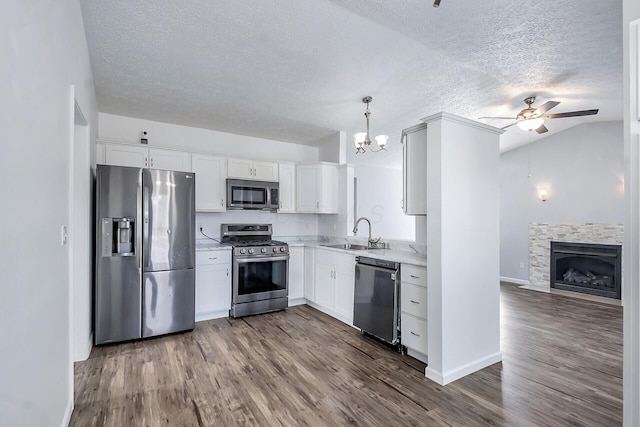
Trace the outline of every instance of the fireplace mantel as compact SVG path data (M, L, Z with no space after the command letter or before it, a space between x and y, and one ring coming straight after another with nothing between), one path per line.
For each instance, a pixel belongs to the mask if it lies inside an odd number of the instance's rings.
M604 223L545 223L531 222L529 226L529 284L528 288L546 292L550 292L550 242L555 241L600 244L623 245L624 228L622 224ZM621 257L624 263L624 252Z

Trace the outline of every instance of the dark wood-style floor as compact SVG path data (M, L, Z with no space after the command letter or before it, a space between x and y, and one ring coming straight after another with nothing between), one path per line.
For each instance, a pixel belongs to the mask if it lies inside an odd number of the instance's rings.
M364 337L357 331L308 306L293 307L285 311L239 319L221 319L198 323L193 332L125 344L94 348L90 359L75 366L75 407L71 422L73 426L102 426L359 425L363 426L420 425L483 426L487 425L538 426L586 425L603 426L622 425L622 308L561 296L521 290L502 283L501 304L503 361L443 387L424 378L424 366L394 352Z

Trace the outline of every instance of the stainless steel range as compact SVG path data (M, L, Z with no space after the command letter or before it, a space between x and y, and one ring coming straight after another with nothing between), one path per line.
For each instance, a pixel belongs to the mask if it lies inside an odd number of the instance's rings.
M229 315L234 318L284 309L288 307L288 275L289 249L287 243L272 240L272 224L221 224L221 231L222 243L231 245L233 249L232 261L233 265L232 276L232 306Z

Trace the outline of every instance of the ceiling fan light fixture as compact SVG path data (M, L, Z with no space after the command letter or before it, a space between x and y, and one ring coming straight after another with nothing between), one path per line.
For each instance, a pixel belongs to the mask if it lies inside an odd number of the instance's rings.
M539 118L526 119L521 121L517 123L517 125L520 129L528 131L534 130L538 128L543 125L544 121L544 119L539 117Z

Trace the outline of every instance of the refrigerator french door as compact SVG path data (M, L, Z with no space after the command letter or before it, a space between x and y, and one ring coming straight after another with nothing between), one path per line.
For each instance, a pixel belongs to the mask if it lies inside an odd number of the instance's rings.
M101 344L136 339L193 329L195 322L195 175L191 173L102 165L98 165L96 173L96 199L97 233L95 307L95 344Z

